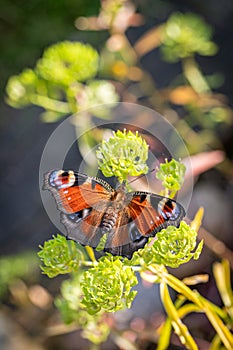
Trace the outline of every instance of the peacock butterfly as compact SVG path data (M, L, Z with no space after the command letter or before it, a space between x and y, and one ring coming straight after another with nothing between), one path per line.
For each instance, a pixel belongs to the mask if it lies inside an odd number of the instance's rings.
M134 251L144 247L147 242L149 237L154 236L162 229L170 225L177 226L185 215L185 211L183 207L174 200L155 194L147 192L127 192L124 184L119 185L117 189L98 177L91 177L79 172L60 170L53 170L44 175L44 189L49 190L54 197L59 211L61 212L61 221L65 227L67 232L67 237L82 244L96 248L104 234L107 236L104 251L112 253L114 255L120 255L131 258Z

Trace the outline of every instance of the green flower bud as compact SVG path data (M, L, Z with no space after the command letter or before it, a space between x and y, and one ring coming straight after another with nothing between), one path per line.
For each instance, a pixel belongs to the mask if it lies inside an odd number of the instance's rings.
M179 228L173 227L175 226L170 226L156 234L156 239L152 238L145 248L142 252L143 258L146 264L153 264L151 263L162 264L175 268L187 262L192 258L196 260L198 259L202 249L203 241L200 242L196 248L196 243L197 235L196 231L189 226L183 221L182 221Z
M56 306L59 310L61 314L63 321L67 324L69 324L73 322L78 322L80 318L80 316L78 312L80 308L80 304L82 296L82 291L80 285L80 274L76 274L72 279L67 280L62 283L61 288L61 297L57 297L55 300L55 304Z
M162 181L162 185L166 190L170 191L169 196L170 197L174 197L174 196L179 189L180 189L184 179L185 171L186 170L185 165L173 159L169 162L166 158L165 163L160 164L160 168L157 168L156 177L158 179Z
M21 74L10 77L7 84L6 89L6 91L8 95L8 103L12 106L16 108L19 108L27 106L27 105L31 104L31 98L36 92L36 87L39 82L39 80L35 72L31 69L25 69Z
M84 296L82 302L82 306L91 314L95 314L101 311L112 312L123 309L126 307L130 307L133 300L137 292L130 289L138 283L137 279L131 267L125 265L119 257L115 257L110 254L99 259L98 265L85 272L81 284Z
M116 176L121 183L126 180L128 176L138 176L142 174L146 174L148 171L148 166L146 165L146 161L148 157L148 146L145 140L140 137L137 131L135 134L130 131L127 132L125 128L123 132L119 130L107 141L103 141L96 153L98 160L99 167L100 169L106 177Z
M162 39L162 43L161 50L166 60L172 62L178 61L180 59L193 56L195 54L206 55L206 56L215 54L217 50L216 44L210 40L212 36L212 30L210 26L206 24L202 18L192 13L173 13L167 21L163 28Z
M44 246L40 246L41 250L38 254L44 265L40 267L45 275L46 274L51 278L56 276L59 274L65 274L73 272L78 270L84 258L82 251L78 249L76 244L74 241L65 239L65 236L58 235L53 237L51 240L45 241Z

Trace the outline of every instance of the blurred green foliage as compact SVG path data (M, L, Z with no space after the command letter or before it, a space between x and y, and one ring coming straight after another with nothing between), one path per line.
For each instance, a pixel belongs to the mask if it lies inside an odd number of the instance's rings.
M97 51L93 49L90 45L84 45L78 42L70 42L66 41L51 46L43 52L43 56L38 62L35 68L35 70L39 76L43 78L46 81L50 82L55 85L64 87L63 86L67 87L77 82L82 82L88 80L92 78L97 74L98 66L98 59L99 59Z
M87 312L83 309L81 305L83 292L80 285L82 274L75 274L68 280L62 282L61 289L61 295L55 299L55 305L59 310L63 321L67 324L75 323L79 327L82 329L83 337L89 339L92 343L97 344L104 342L107 338L110 332L110 328L107 323L103 321L104 312L94 313L96 314L91 314Z
M162 40L161 50L163 54L165 59L170 62L174 62L178 61L183 58L189 57L197 54L209 56L214 55L217 51L217 46L214 42L210 40L212 36L212 29L202 18L197 15L193 13L173 13L169 18L163 27Z
M17 279L23 279L27 280L31 278L35 275L35 271L38 270L38 259L34 252L24 252L17 255L8 256L0 258L0 298L4 297L9 285Z
M39 59L34 69L25 69L21 74L11 77L8 82L6 88L8 96L8 103L15 108L21 108L32 104L43 107L46 111L42 114L44 121L55 121L60 118L69 113L71 114L81 110L90 108L96 104L118 102L118 96L110 82L102 80L93 80L98 72L99 62L99 56L96 50L90 45L76 42L65 41L51 46L45 50L41 59ZM99 115L104 117L106 113L103 106L103 110Z
M100 4L100 0L61 0L57 1L37 0L26 1L10 0L1 0L0 31L0 52L1 50L0 65L1 75L0 90L2 90L9 75L16 74L26 66L33 66L35 62L45 47L55 42L63 40L75 35L74 22L78 16L89 16L98 14Z
M140 98L146 95L145 103L161 113L170 121L176 120L174 125L186 142L188 148L191 153L205 151L209 146L214 147L220 144L216 139L216 128L220 126L223 130L232 123L232 111L225 98L212 90L224 80L215 72L211 75L205 76L195 56L202 55L214 55L217 51L217 45L212 41L213 31L211 26L206 23L203 18L195 14L177 12L170 15L167 20L154 27L152 35L150 30L132 47L127 39L126 30L131 24L140 25L142 20L136 11L134 3L123 1L106 0L99 3L99 13L96 4L83 17L81 9L76 16L75 25L78 30L76 42L65 41L51 46L46 49L33 68L24 70L21 74L12 76L9 80L7 86L7 101L14 107L20 108L32 104L42 107L44 111L41 116L44 122L54 122L67 115L86 110L88 116L82 126L82 132L93 127L92 112L97 113L99 118L112 118L108 108L103 108L109 103L114 103L120 100L128 102L140 102ZM168 64L177 61L181 63L182 71L166 88L158 88L156 82L157 76L152 79L140 64L140 58L158 46L163 53L163 59L167 60ZM84 139L78 141L81 154L93 153L90 149L99 142L94 134L90 134ZM77 38L88 38L89 45L82 44ZM192 130L193 137L186 139L187 130ZM93 106L102 104L102 109L94 110ZM184 117L180 120L177 110ZM206 134L205 128L212 130ZM88 59L87 51L92 52ZM95 49L98 45L98 55ZM157 7L162 7L160 2ZM96 11L95 16L91 16Z

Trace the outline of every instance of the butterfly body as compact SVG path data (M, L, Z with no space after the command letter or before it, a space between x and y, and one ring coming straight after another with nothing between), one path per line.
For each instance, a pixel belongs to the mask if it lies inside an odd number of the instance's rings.
M168 198L147 192L127 192L124 184L115 189L102 179L88 176L79 172L59 170L53 170L45 175L44 188L50 191L54 197L58 208L61 213L61 221L65 226L67 233L67 237L76 241L84 245L88 245L96 248L105 233L107 237L104 250L110 252L115 255L120 255L131 257L134 251L144 246L150 236L154 236L159 231L169 225L178 226L185 213L183 207L175 201Z

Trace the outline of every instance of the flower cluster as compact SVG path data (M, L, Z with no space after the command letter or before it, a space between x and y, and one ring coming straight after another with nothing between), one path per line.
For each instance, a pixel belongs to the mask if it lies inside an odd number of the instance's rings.
M36 70L40 76L44 79L52 82L55 84L68 86L73 83L77 82L81 82L91 78L95 76L97 72L98 64L99 57L97 51L89 45L78 42L70 42L66 41L51 46L45 51L42 58L38 61L37 65Z
M120 257L115 257L110 254L99 259L98 264L84 273L81 285L84 295L82 302L82 306L91 314L95 314L102 310L109 312L114 312L131 306L131 304L137 292L130 289L138 283L137 279L134 272L130 266L124 264Z
M165 266L176 268L193 258L198 260L203 244L202 240L197 246L197 231L200 227L203 211L201 210L196 216L190 227L185 222L181 222L179 228L170 226L157 233L155 237L150 239L143 249L136 251L130 260L119 256L114 256L108 253L96 260L92 247L86 247L90 260L79 250L76 243L62 236L58 235L45 243L38 255L43 262L42 271L51 278L59 274L72 273L71 278L63 282L61 290L61 296L57 298L55 302L65 323L73 323L82 328L82 335L93 343L98 344L106 340L111 330L106 314L130 308L137 292L133 287L138 283L136 271L140 274L142 278L152 283L160 283L160 287L164 305L171 304L167 291L167 284L177 290L177 282L167 271ZM97 152L100 168L105 176L117 176L120 182L127 181L127 176L147 173L148 168L146 162L148 155L148 144L136 133L118 130L108 141L104 141ZM174 160L160 165L156 177L161 180L165 190L170 195L174 195L179 189L183 181L185 169L184 165ZM95 250L103 250L107 238L104 234ZM181 281L178 290L182 288L187 294L187 288Z
M72 278L63 282L61 288L61 296L55 299L55 305L59 310L63 321L67 324L75 323L82 328L82 333L83 337L89 339L93 343L98 344L104 342L107 338L110 331L109 325L105 322L103 322L103 312L98 312L100 313L94 315L90 315L87 311L82 309L81 302L83 294L80 284L81 274L75 274Z
M165 163L161 163L159 168L157 170L156 175L157 179L161 180L163 186L168 192L169 198L173 198L177 191L180 189L184 179L185 171L186 170L185 165L173 159L169 162L166 158Z
M67 238L61 235L53 236L53 239L46 241L38 254L39 258L43 261L44 266L41 266L42 271L50 277L54 277L60 274L65 274L77 271L79 268L84 258L83 254L74 241L65 239Z
M162 44L161 49L163 54L167 61L173 62L177 61L182 58L191 57L195 54L206 55L206 56L215 54L217 50L216 44L210 40L212 35L211 27L206 24L203 19L196 15L192 13L173 13L170 17L164 26L163 30L162 39Z
M10 77L6 86L7 96L7 101L12 107L19 108L32 104L42 107L46 110L42 115L43 121L48 122L53 122L70 113L75 113L81 110L86 110L97 105L103 105L103 107L96 110L100 112L95 115L101 118L107 118L110 108L105 104L112 104L118 101L119 98L112 83L105 80L96 80L95 77L99 68L99 57L98 53L92 46L78 42L74 42L64 41L49 47L45 50L42 56L38 61L34 69L25 69L21 74Z
M148 157L148 146L145 140L140 137L137 131L135 134L130 131L126 132L125 128L123 132L119 130L111 137L107 141L103 141L97 152L98 163L100 169L106 177L116 176L121 184L125 179L126 181L128 176L137 176L141 174L146 174L148 170L148 166L146 165L146 161Z
M170 226L157 233L155 240L153 237L141 253L145 263L149 265L154 263L157 264L163 264L163 265L175 268L187 262L193 258L197 260L202 250L203 242L202 240L196 248L196 244L197 235L196 231L193 229L183 221L180 224L179 228L173 227L175 226Z

